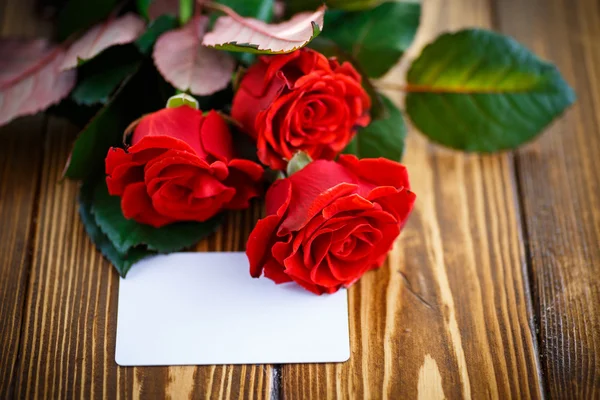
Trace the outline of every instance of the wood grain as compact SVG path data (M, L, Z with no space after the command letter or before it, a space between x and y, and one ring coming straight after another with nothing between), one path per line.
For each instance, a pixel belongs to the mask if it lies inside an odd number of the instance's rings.
M572 2L561 0L424 0L424 17L416 46L411 51L411 57L439 31L467 26L492 27L516 37L556 64L578 93L578 103L542 137L514 154L487 156L466 155L441 149L411 130L405 159L418 197L416 209L383 269L368 274L349 292L352 355L349 363L333 364L274 366L234 366L119 368L114 361L118 276L88 240L76 212L77 183L57 183L75 133L68 123L41 116L19 120L0 130L0 281L0 398L267 398L304 399L339 398L541 398L545 393L555 398L598 398L600 394L600 112L600 4L591 0ZM199 244L197 250L241 250L252 226L262 211L257 204L251 210L231 214L219 233ZM1 34L29 34L47 32L47 25L33 18L34 0L0 0ZM400 84L406 62L398 66L379 83L382 87ZM388 90L387 94L399 103L401 94Z
M572 398L591 399L600 397L600 43L600 3L594 1L526 0L497 1L500 27L503 32L513 35L543 57L557 64L566 79L574 88L578 96L577 103L537 141L518 151L516 161L520 190L528 236L528 249L534 286L535 310L539 326L541 361L549 395L554 398Z
M282 369L283 397L287 399L338 398L400 399L405 398L541 398L542 394L528 286L512 155L508 154L489 156L466 155L435 147L411 129L404 161L408 167L417 199L415 210L384 268L367 274L349 293L352 356L346 364L286 366ZM441 30L454 29L467 25L491 26L492 9L487 1L431 1L424 1L423 17L415 52ZM400 85L405 63L387 75L378 86ZM396 100L400 101L399 93L387 92Z
M42 138L43 126L39 118L3 128L1 134L13 134L0 151L0 195L0 216L9 223L5 231L0 232L2 256L0 290L0 317L9 323L1 326L0 398L10 398L13 393L19 398L193 398L197 399L220 398L260 399L269 398L273 390L274 371L271 366L232 366L121 368L114 361L118 284L118 276L89 241L77 214L77 183L69 181L58 183L76 132L69 124L50 117L45 144ZM224 227L214 236L198 245L198 249L204 251L238 251L244 248L246 239L261 211L261 205L257 204L247 211L230 214ZM3 14L8 27L17 26L25 30L13 29L9 34L34 33L33 4L24 4L22 0L12 0L4 4ZM34 231L30 235L29 228L33 221L33 210L37 206L39 210ZM36 198L36 183L39 188L39 198ZM28 247L32 247L32 257L27 253ZM21 341L19 346L19 333L22 324ZM26 298L24 292L28 277Z
M0 398L4 399L12 396L16 365L19 350L22 315L30 263L30 248L33 243L31 232L35 222L36 200L36 192L39 182L38 178L42 155L41 146L45 123L45 117L39 116L19 119L0 129L0 221L2 225L0 231ZM32 15L23 13L12 4L0 3L0 36L17 35L30 35L36 32L43 32L47 25L36 22ZM24 1L22 7L32 6L30 1Z
M32 245L31 227L35 212L35 197L41 155L40 146L30 144L42 140L44 117L18 121L0 129L0 190L0 220L2 224L0 231L0 356L0 398L8 398L10 393L10 384L13 380L20 340L22 309L24 303L28 273L31 258L29 252Z
M272 388L272 368L268 366L234 366L119 368L114 360L117 309L118 275L88 239L77 213L77 183L68 181L58 184L75 133L69 125L51 118L45 147L39 200L40 204L28 293L26 298L24 324L16 394L20 398L165 398L269 398ZM260 212L260 204L244 212L232 213L219 233L198 245L202 251L238 250L242 248L251 226Z
M13 393L19 398L199 398L268 398L272 390L273 370L270 366L251 366L120 368L114 361L118 276L97 251L87 237L77 214L77 184L73 182L58 182L76 132L67 124L50 117L45 144L42 138L46 119L40 117L21 121L3 128L0 134L9 136L0 149L0 217L5 229L0 232L0 253L3 261L0 267L0 350L0 398L11 398ZM260 204L245 212L231 214L224 228L216 235L198 246L203 250L242 250L251 226L260 214ZM0 4L3 8L3 34L47 33L47 27L32 15L33 1L16 0ZM40 212L35 221L33 211L37 206ZM28 277L29 281L26 298L24 294ZM30 246L34 252L31 256L27 251ZM39 199L35 191L39 185Z

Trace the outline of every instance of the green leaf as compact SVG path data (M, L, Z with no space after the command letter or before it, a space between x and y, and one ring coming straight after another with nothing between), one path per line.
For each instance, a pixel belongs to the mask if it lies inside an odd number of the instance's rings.
M347 154L353 154L360 158L375 158L382 157L396 161L400 161L404 150L404 143L406 135L406 127L401 113L392 101L388 98L380 94L381 99L384 106L385 112L381 119L374 120L366 127L360 130L343 152Z
M77 32L82 31L90 27L96 23L108 17L118 2L117 0L67 0L59 16L58 27L58 35L59 41L64 41L71 35Z
M122 143L123 132L130 123L145 113L163 108L167 99L161 96L162 84L161 78L151 65L146 66L142 65L136 72L127 77L109 100L83 129L75 141L71 155L65 168L64 176L73 179L87 179L101 173L104 169L104 161L109 147Z
M215 2L232 8L236 13L244 17L249 17L258 19L267 22L271 21L273 13L274 0L217 0Z
M128 106L124 93L126 88L131 84L132 76L129 76L121 85L115 94L81 131L74 143L72 152L65 169L64 176L73 179L85 179L95 175L102 170L103 162L109 147L118 144L128 123L137 118L133 115L127 116Z
M138 68L139 62L135 62L125 63L111 67L101 74L95 75L81 82L74 90L71 95L74 101L81 105L105 104L108 100L110 95L119 85L123 80Z
M330 8L351 11L355 11L366 10L377 6L386 1L387 0L328 0L327 3Z
M47 109L46 113L62 118L67 119L73 124L79 128L83 128L98 111L100 107L98 106L87 106L81 105L75 102L72 97L68 97L57 104Z
M135 2L138 13L142 16L147 20L151 19L150 18L148 11L148 7L149 9L151 2L152 4L152 0L136 0Z
M361 66L369 77L378 78L385 74L391 67L395 65L412 43L419 25L421 7L419 3L411 2L386 2L373 9L360 12L349 12L327 11L322 36L331 39L358 61Z
M490 152L514 148L534 138L555 118L576 100L574 92L563 79L555 66L541 60L513 39L493 32L476 29L470 29L443 35L425 48L422 53L412 64L407 75L406 111L417 128L434 141L449 147L469 151Z
M156 254L157 253L140 248L134 248L125 253L121 253L116 249L108 238L100 229L96 223L92 213L93 193L94 185L86 183L81 186L79 196L79 210L80 216L86 231L91 240L101 252L114 266L121 277L125 277L132 265L136 262L146 257Z
M135 46L128 45L111 47L89 61L79 68L79 82L71 94L72 99L77 103L83 105L105 104L109 99L110 95L117 89L124 79L131 75L139 68L141 57Z
M146 31L137 39L135 43L142 54L149 54L159 36L166 32L175 28L178 26L177 19L171 15L165 14L150 23Z
M96 223L109 239L118 252L126 253L132 249L144 245L147 249L163 253L174 252L193 245L216 230L222 221L222 217L218 216L202 223L198 222L183 222L171 224L160 228L155 228L151 226L138 223L133 220L126 219L121 212L120 198L116 196L110 196L104 180L101 180L96 186L94 192L94 199L92 210Z
M377 6L384 2L388 1L390 0L329 0L325 1L321 0L286 0L286 15L292 15L304 11L315 9L317 7L321 4L326 3L328 8L332 10L335 9L349 11L355 11L366 10ZM415 0L413 1L417 2L420 0ZM409 1L411 0L404 0Z

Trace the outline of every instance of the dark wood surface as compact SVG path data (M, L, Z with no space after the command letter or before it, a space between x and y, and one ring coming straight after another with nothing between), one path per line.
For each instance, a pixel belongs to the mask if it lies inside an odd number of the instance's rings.
M341 365L320 365L284 366L282 372L283 392L293 398L320 398L341 397L406 399L415 398L541 398L542 391L528 290L528 277L524 274L525 254L520 237L522 231L512 155L475 156L446 150L430 144L420 135L410 134L404 160L411 174L412 189L417 193L417 205L385 267L380 271L368 274L350 291L352 354L349 362ZM492 5L485 1L460 0L451 2L429 1L424 4L422 25L413 55L440 32L467 26L491 26ZM393 85L402 77L402 65L379 83L380 88ZM400 99L399 93L387 91L393 99Z
M578 103L540 139L516 152L515 161L527 248L527 262L532 284L531 289L540 346L540 361L550 397L600 398L600 5L598 1L524 0L518 1L498 1L498 29L514 36L543 57L554 61L578 95Z
M84 232L76 211L77 183L58 181L76 130L65 121L39 115L18 120L0 129L0 352L0 398L261 398L309 399L334 398L600 398L600 5L597 1L535 0L424 0L422 26L411 56L439 32L467 26L484 26L514 36L543 57L555 62L578 94L578 103L539 138L516 152L487 156L467 155L435 146L411 130L405 158L418 198L416 209L383 269L371 272L349 291L352 356L348 363L332 364L122 368L114 363L118 276L94 248ZM49 26L34 15L33 0L0 0L1 35L37 35L46 33ZM261 213L259 204L248 211L231 214L220 232L198 245L198 251L243 250L246 236ZM400 93L385 89L401 83L405 63L398 66L377 84L400 103Z
M16 379L21 339L21 331L25 305L34 236L35 220L39 204L37 198L43 148L42 143L46 126L46 118L40 115L34 117L22 119L0 129L0 311L0 399L6 399ZM0 34L29 35L46 33L44 24L37 24L33 17L5 2L0 2ZM23 6L32 6L24 1ZM10 19L10 23L4 22Z

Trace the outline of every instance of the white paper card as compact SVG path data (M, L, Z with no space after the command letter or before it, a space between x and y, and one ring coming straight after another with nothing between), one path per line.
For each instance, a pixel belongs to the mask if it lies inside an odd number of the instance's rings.
M139 262L129 272L126 279L120 279L116 349L116 363L126 366L163 365L248 364L267 364L347 361L350 356L347 293L344 289L332 295L317 296L293 284L276 285L267 278L254 279L249 275L248 261L244 253L205 252L201 253L178 253L153 257Z

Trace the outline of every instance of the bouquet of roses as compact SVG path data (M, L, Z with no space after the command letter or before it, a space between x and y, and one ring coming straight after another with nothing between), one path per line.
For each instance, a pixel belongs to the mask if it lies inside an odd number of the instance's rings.
M80 215L90 237L123 277L135 262L152 254L172 252L191 246L217 229L226 211L248 208L252 199L265 197L266 212L248 237L247 252L252 277L264 275L277 283L293 281L316 294L331 293L355 283L365 272L381 266L416 202L406 169L399 162L404 150L405 126L403 116L394 103L378 92L372 80L384 76L401 58L414 39L421 18L418 1L331 0L325 5L312 1L234 0L204 1L140 0L129 2L68 0L59 17L58 45L44 40L0 39L0 124L48 108L82 126L65 170L65 178L81 180ZM574 101L574 94L553 65L545 62L508 37L480 29L468 29L439 36L410 64L402 90L406 93L404 110L416 128L438 144L466 151L489 152L511 149L535 137Z

